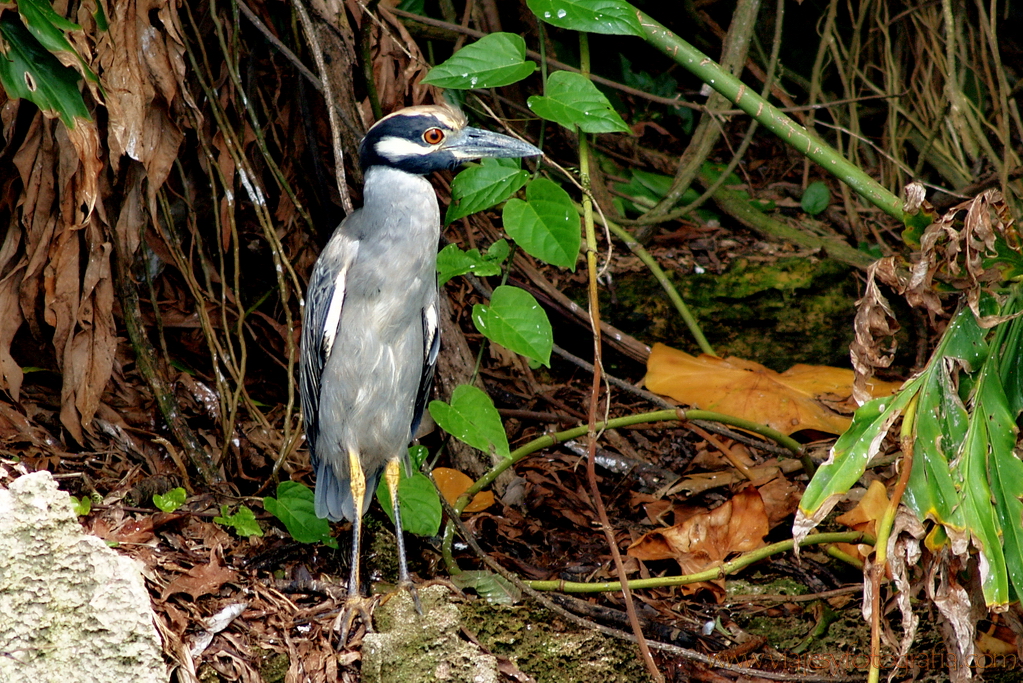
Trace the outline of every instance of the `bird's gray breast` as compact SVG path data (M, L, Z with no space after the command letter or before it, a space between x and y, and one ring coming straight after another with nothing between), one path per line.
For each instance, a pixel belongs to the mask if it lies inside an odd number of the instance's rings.
M367 475L401 453L412 437L410 431L416 397L423 371L424 355L423 310L437 304L436 255L439 233L439 212L433 187L423 178L387 168L373 168L366 178L363 209L353 214L341 228L342 238L358 241L358 250L345 279L345 293L338 330L324 367L320 390L320 444L330 450L339 447L342 463L347 449L355 449L362 457Z

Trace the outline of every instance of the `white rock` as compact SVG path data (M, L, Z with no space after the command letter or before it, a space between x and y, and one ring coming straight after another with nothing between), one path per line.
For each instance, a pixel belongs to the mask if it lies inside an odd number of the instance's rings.
M8 489L0 489L0 681L7 683L122 683L145 683L169 680L163 659L148 592L136 562L113 551L101 539L84 533L72 508L68 494L60 491L49 473L44 471L18 477Z

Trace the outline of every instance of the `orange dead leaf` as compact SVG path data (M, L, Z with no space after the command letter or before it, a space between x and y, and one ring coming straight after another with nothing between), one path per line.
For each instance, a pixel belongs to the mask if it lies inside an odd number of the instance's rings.
M877 523L883 516L889 504L886 488L879 480L872 481L863 497L855 507L842 515L838 516L835 521L849 527L854 530L876 535L877 531ZM854 557L866 558L873 549L872 546L838 543L838 548Z
M645 383L651 391L669 396L680 402L765 424L785 434L807 429L839 434L848 428L850 419L827 407L825 402L850 412L855 407L848 403L854 378L852 370L823 366L796 365L781 374L755 362L732 357L725 359L704 355L696 357L660 344L655 344L650 355ZM874 381L869 387L873 397L888 395L898 388L898 384Z
M448 502L453 505L458 498L469 489L473 482L471 478L460 471L448 468L438 467L431 472L438 488ZM474 497L462 512L479 512L488 508L494 504L495 500L494 494L489 491L480 491Z
M696 573L721 564L729 554L750 551L763 546L763 538L769 531L769 523L763 500L755 487L748 486L730 500L711 511L697 513L672 526L647 533L628 548L628 555L643 560L676 559L684 574ZM693 592L700 587L723 587L723 581L689 586L686 590Z

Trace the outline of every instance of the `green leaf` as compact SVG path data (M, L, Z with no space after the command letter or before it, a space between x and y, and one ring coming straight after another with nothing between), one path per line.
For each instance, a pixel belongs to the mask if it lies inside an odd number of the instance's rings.
M1014 453L1010 444L1010 448L1002 450L997 446L992 448L989 469L997 519L1002 531L1006 567L1017 598L1023 595L1023 525L1023 472L1023 461ZM1000 425L1011 428L1002 433L1004 437L1015 437L1015 426L1012 422Z
M819 509L832 507L839 496L844 495L861 477L869 460L878 453L882 441L890 428L919 389L920 381L915 380L901 389L896 395L872 400L865 403L855 412L851 426L837 440L828 459L817 471L804 492L799 505L800 510L807 518L814 518Z
M513 197L506 203L502 214L505 230L529 254L551 265L570 268L574 272L579 253L581 238L579 217L571 198L565 190L552 181L541 177L530 183L526 190L526 202Z
M447 210L445 220L447 224L470 214L487 209L505 200L519 190L529 178L529 172L520 169L519 159L504 159L486 158L478 165L471 165L459 173L452 181L451 190L452 201Z
M408 448L408 452L412 470L416 471L421 469L429 455L429 450L424 446L416 445Z
M548 366L553 343L552 326L546 314L531 294L519 288L511 286L500 286L494 290L489 304L476 304L473 308L472 315L475 326L488 339L524 356L537 360Z
M962 445L959 463L953 473L961 490L963 515L973 543L984 556L980 579L987 605L1006 605L1009 601L1009 583L1001 526L996 510L998 502L993 496L988 477L988 458L1001 448L1011 455L1015 442L1015 430L1004 404L1005 398L995 371L990 363L984 365L976 389L975 402L966 436ZM1016 519L1010 522L1017 527L1022 520Z
M69 496L72 503L72 506L76 516L86 516L90 514L91 510L92 502L90 497L84 496L80 499L74 496Z
M492 604L511 605L518 603L521 599L521 591L513 584L503 577L488 570L471 570L461 572L450 577L451 582L460 589L469 588Z
M455 89L491 88L508 85L524 79L536 70L535 62L525 60L525 41L520 35L508 33L492 33L457 51L451 58L431 69L422 82L444 88Z
M316 516L314 506L314 492L299 482L283 481L277 486L277 497L264 497L263 504L265 509L284 524L291 536L300 543L313 543L320 542L332 548L338 548L337 540L330 536L330 526L328 521Z
M177 487L162 495L158 494L154 494L152 498L154 505L163 512L169 513L175 511L183 505L187 497L185 489L181 487Z
M437 490L430 478L417 470L410 478L405 476L404 467L402 469L398 490L403 529L407 532L426 537L436 536L439 531L442 518L442 507ZM377 488L377 497L393 524L393 507L385 479L381 478Z
M6 54L0 56L0 82L10 98L23 98L32 102L45 113L59 115L66 127L73 128L77 119L92 120L78 87L79 75L74 69L62 65L56 57L45 49L21 23L6 13L0 19L0 46Z
M67 31L81 31L81 26L58 14L47 0L18 0L17 7L20 15L27 29L39 42L41 46L59 58L60 53L65 53L61 63L76 62L81 73L91 81L98 83L98 78L81 57L66 36Z
M826 210L830 203L830 191L827 185L822 181L815 181L806 188L801 199L801 205L804 211L814 216L819 214Z
M527 0L527 5L534 14L545 22L555 26L583 32L619 35L631 35L641 37L645 35L638 19L635 8L623 0Z
M501 274L502 270L502 265L510 253L510 248L506 240L501 239L492 244L485 255L481 255L478 249L464 251L454 244L449 244L440 251L437 258L437 262L439 282L441 286L454 277L471 273L481 277Z
M97 27L99 31L104 32L109 31L109 23L106 15L101 3L95 3L96 9L93 13L93 17L96 22Z
M438 400L432 401L429 405L429 411L436 423L449 434L463 442L486 453L494 453L505 458L509 457L510 451L503 423L491 399L485 392L474 386L464 384L454 388L450 404Z
M232 515L228 513L230 509L228 505L221 505L221 515L214 518L214 522L233 529L238 536L243 537L255 536L259 537L263 537L263 531L258 523L252 510L246 506L241 505L236 513Z
M903 499L907 506L922 520L929 518L961 530L964 526L959 495L952 478L950 468L967 430L968 414L956 391L947 364L942 362L929 367L918 401L915 426L914 457L910 478Z
M947 359L954 359L967 368L978 368L987 351L984 335L970 309L964 308L953 318L923 373L906 383L895 395L866 402L854 414L852 425L836 442L826 463L820 467L804 492L799 509L809 518L842 495L862 476L868 462L878 451L883 438L914 395L920 394L917 416L924 428L924 436L931 438L935 430L950 429L953 436L966 430L957 424L963 415L956 413L954 400L937 407L933 393L922 393L928 387L941 382L941 378L935 376ZM949 499L947 483L928 475L914 464L906 496L918 514L927 514L932 509L953 524L959 519L953 511L957 503ZM916 455L921 459L927 458L931 451L929 445L918 438L916 443L920 450ZM944 415L932 414L935 409L945 409ZM941 461L927 467L941 467ZM929 421L939 419L937 426ZM959 445L954 440L949 447Z
M629 128L618 114L612 108L606 97L585 77L580 74L566 71L557 71L548 77L544 96L531 96L527 102L529 108L542 118L556 122L570 129L577 126L586 133L598 133L629 132Z

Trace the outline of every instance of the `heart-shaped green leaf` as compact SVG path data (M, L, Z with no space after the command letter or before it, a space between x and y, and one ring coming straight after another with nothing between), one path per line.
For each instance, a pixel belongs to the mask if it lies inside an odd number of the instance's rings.
M472 385L460 385L453 391L450 404L437 400L431 402L429 406L430 414L439 426L449 434L469 445L487 453L495 453L502 457L508 457L510 453L507 438L502 421L490 397L483 391Z
M574 270L579 253L581 238L579 217L569 194L554 182L545 178L537 178L526 187L526 202L515 198L507 201L502 214L505 230L529 254L549 264Z
M433 68L421 82L451 89L467 89L499 87L520 81L534 72L537 66L534 62L525 60L525 42L521 36L509 33L492 33L459 50L449 59Z
M314 506L314 495L312 490L300 483L291 481L282 481L277 488L277 497L264 497L263 502L264 508L282 522L295 540L301 543L312 543L321 542L330 547L337 548L337 542L330 534L329 521L316 516Z
M614 111L606 97L596 88L590 80L580 74L566 71L557 71L548 78L544 96L531 96L526 103L532 111L542 118L556 122L570 129L575 125L587 133L602 133L629 132L628 128L618 113Z
M477 304L473 306L472 316L475 326L487 338L515 352L549 366L550 355L553 345L552 326L546 314L531 294L517 287L501 286L494 290L489 304Z
M446 212L445 223L450 223L470 214L487 209L505 200L519 190L527 182L529 173L520 169L519 159L506 159L484 158L479 165L472 165L463 170L453 179L451 187L452 200Z
M644 36L635 8L623 0L527 0L527 4L536 16L551 25L583 32L607 34Z
M439 531L442 518L442 508L436 488L428 476L417 471L407 478L402 470L398 490L402 521L402 527L407 532L426 537L436 536ZM377 488L377 498L393 524L393 508L386 482L382 477Z

